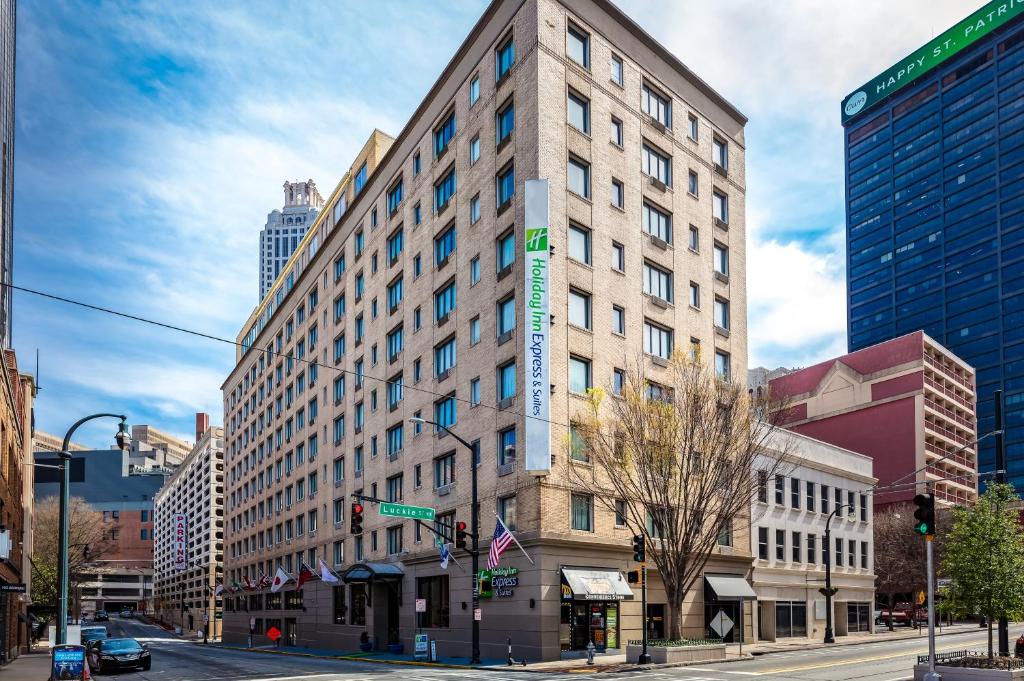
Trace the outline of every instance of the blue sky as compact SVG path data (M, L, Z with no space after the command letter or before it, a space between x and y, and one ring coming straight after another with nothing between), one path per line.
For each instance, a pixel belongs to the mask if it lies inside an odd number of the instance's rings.
M482 0L343 2L75 2L71 0L20 0L18 12L15 283L234 339L257 299L257 235L269 211L280 204L283 180L314 178L326 195L374 127L396 135L487 4ZM855 4L817 0L680 0L665 2L631 0L619 3L630 15L751 118L747 128L750 365L805 365L844 351L842 142L838 103L845 94L982 4L976 0L863 0ZM193 412L204 409L221 421L220 386L233 364L233 348L18 293L15 297L14 338L22 369L30 371L40 350L40 391L36 411L37 427L59 435L82 414L123 410L133 423L147 423L191 439ZM78 440L100 448L110 444L116 423L84 428Z

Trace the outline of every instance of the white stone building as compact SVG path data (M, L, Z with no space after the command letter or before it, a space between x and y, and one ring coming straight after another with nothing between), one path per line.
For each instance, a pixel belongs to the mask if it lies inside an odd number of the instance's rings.
M874 583L873 556L873 503L868 489L875 485L871 458L795 433L779 430L772 434L772 445L788 457L773 481L763 476L751 513L751 540L754 556L753 587L758 600L757 639L803 638L822 639L826 624L826 602L819 590L825 585L825 550L830 551L832 584L839 589L834 599L834 636L871 631L873 620ZM824 545L826 522L840 504L845 507L831 519L829 545Z
M192 635L204 628L204 619L208 618L214 625L209 631L211 637L218 637L220 630L221 599L214 597L216 586L223 580L223 499L224 493L223 428L214 426L197 435L198 442L185 460L156 495L154 559L155 577L154 611L162 621L181 627L184 635ZM175 566L174 518L178 513L186 516L186 566L183 570Z
M266 224L260 233L259 261L260 300L262 301L296 249L324 204L324 200L317 189L313 179L302 182L285 182L283 186L285 203L281 210L274 209L268 216Z

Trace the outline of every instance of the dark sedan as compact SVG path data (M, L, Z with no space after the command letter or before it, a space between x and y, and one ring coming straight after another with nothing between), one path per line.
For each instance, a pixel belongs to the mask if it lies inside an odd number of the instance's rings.
M94 673L101 673L140 668L148 671L151 667L151 657L148 648L134 639L128 638L115 638L95 641L88 651L90 667Z
M106 627L102 626L89 626L81 628L81 644L87 646L93 641L103 639L107 639L109 635Z
M95 622L105 621L109 621L109 616L106 610L98 610L95 614L93 618Z

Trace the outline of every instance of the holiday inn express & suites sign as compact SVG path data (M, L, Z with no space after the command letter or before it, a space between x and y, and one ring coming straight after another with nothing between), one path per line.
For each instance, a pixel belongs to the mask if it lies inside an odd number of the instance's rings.
M1024 12L1024 0L993 0L907 57L844 98L841 105L842 121L844 125L886 97L897 91Z
M525 428L526 472L543 476L550 471L550 322L549 299L550 273L549 250L549 188L547 179L538 179L525 182L525 228L524 251L525 274L523 302L526 329L523 361L526 377Z

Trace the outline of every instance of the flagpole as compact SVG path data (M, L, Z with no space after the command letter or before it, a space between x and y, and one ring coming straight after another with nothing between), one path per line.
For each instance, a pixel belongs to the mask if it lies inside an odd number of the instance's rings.
M535 563L529 555L521 545L518 540L513 533L509 530L500 517L496 512L495 517L498 523L500 523L507 533L508 532L512 539L530 563L530 564L535 566Z

